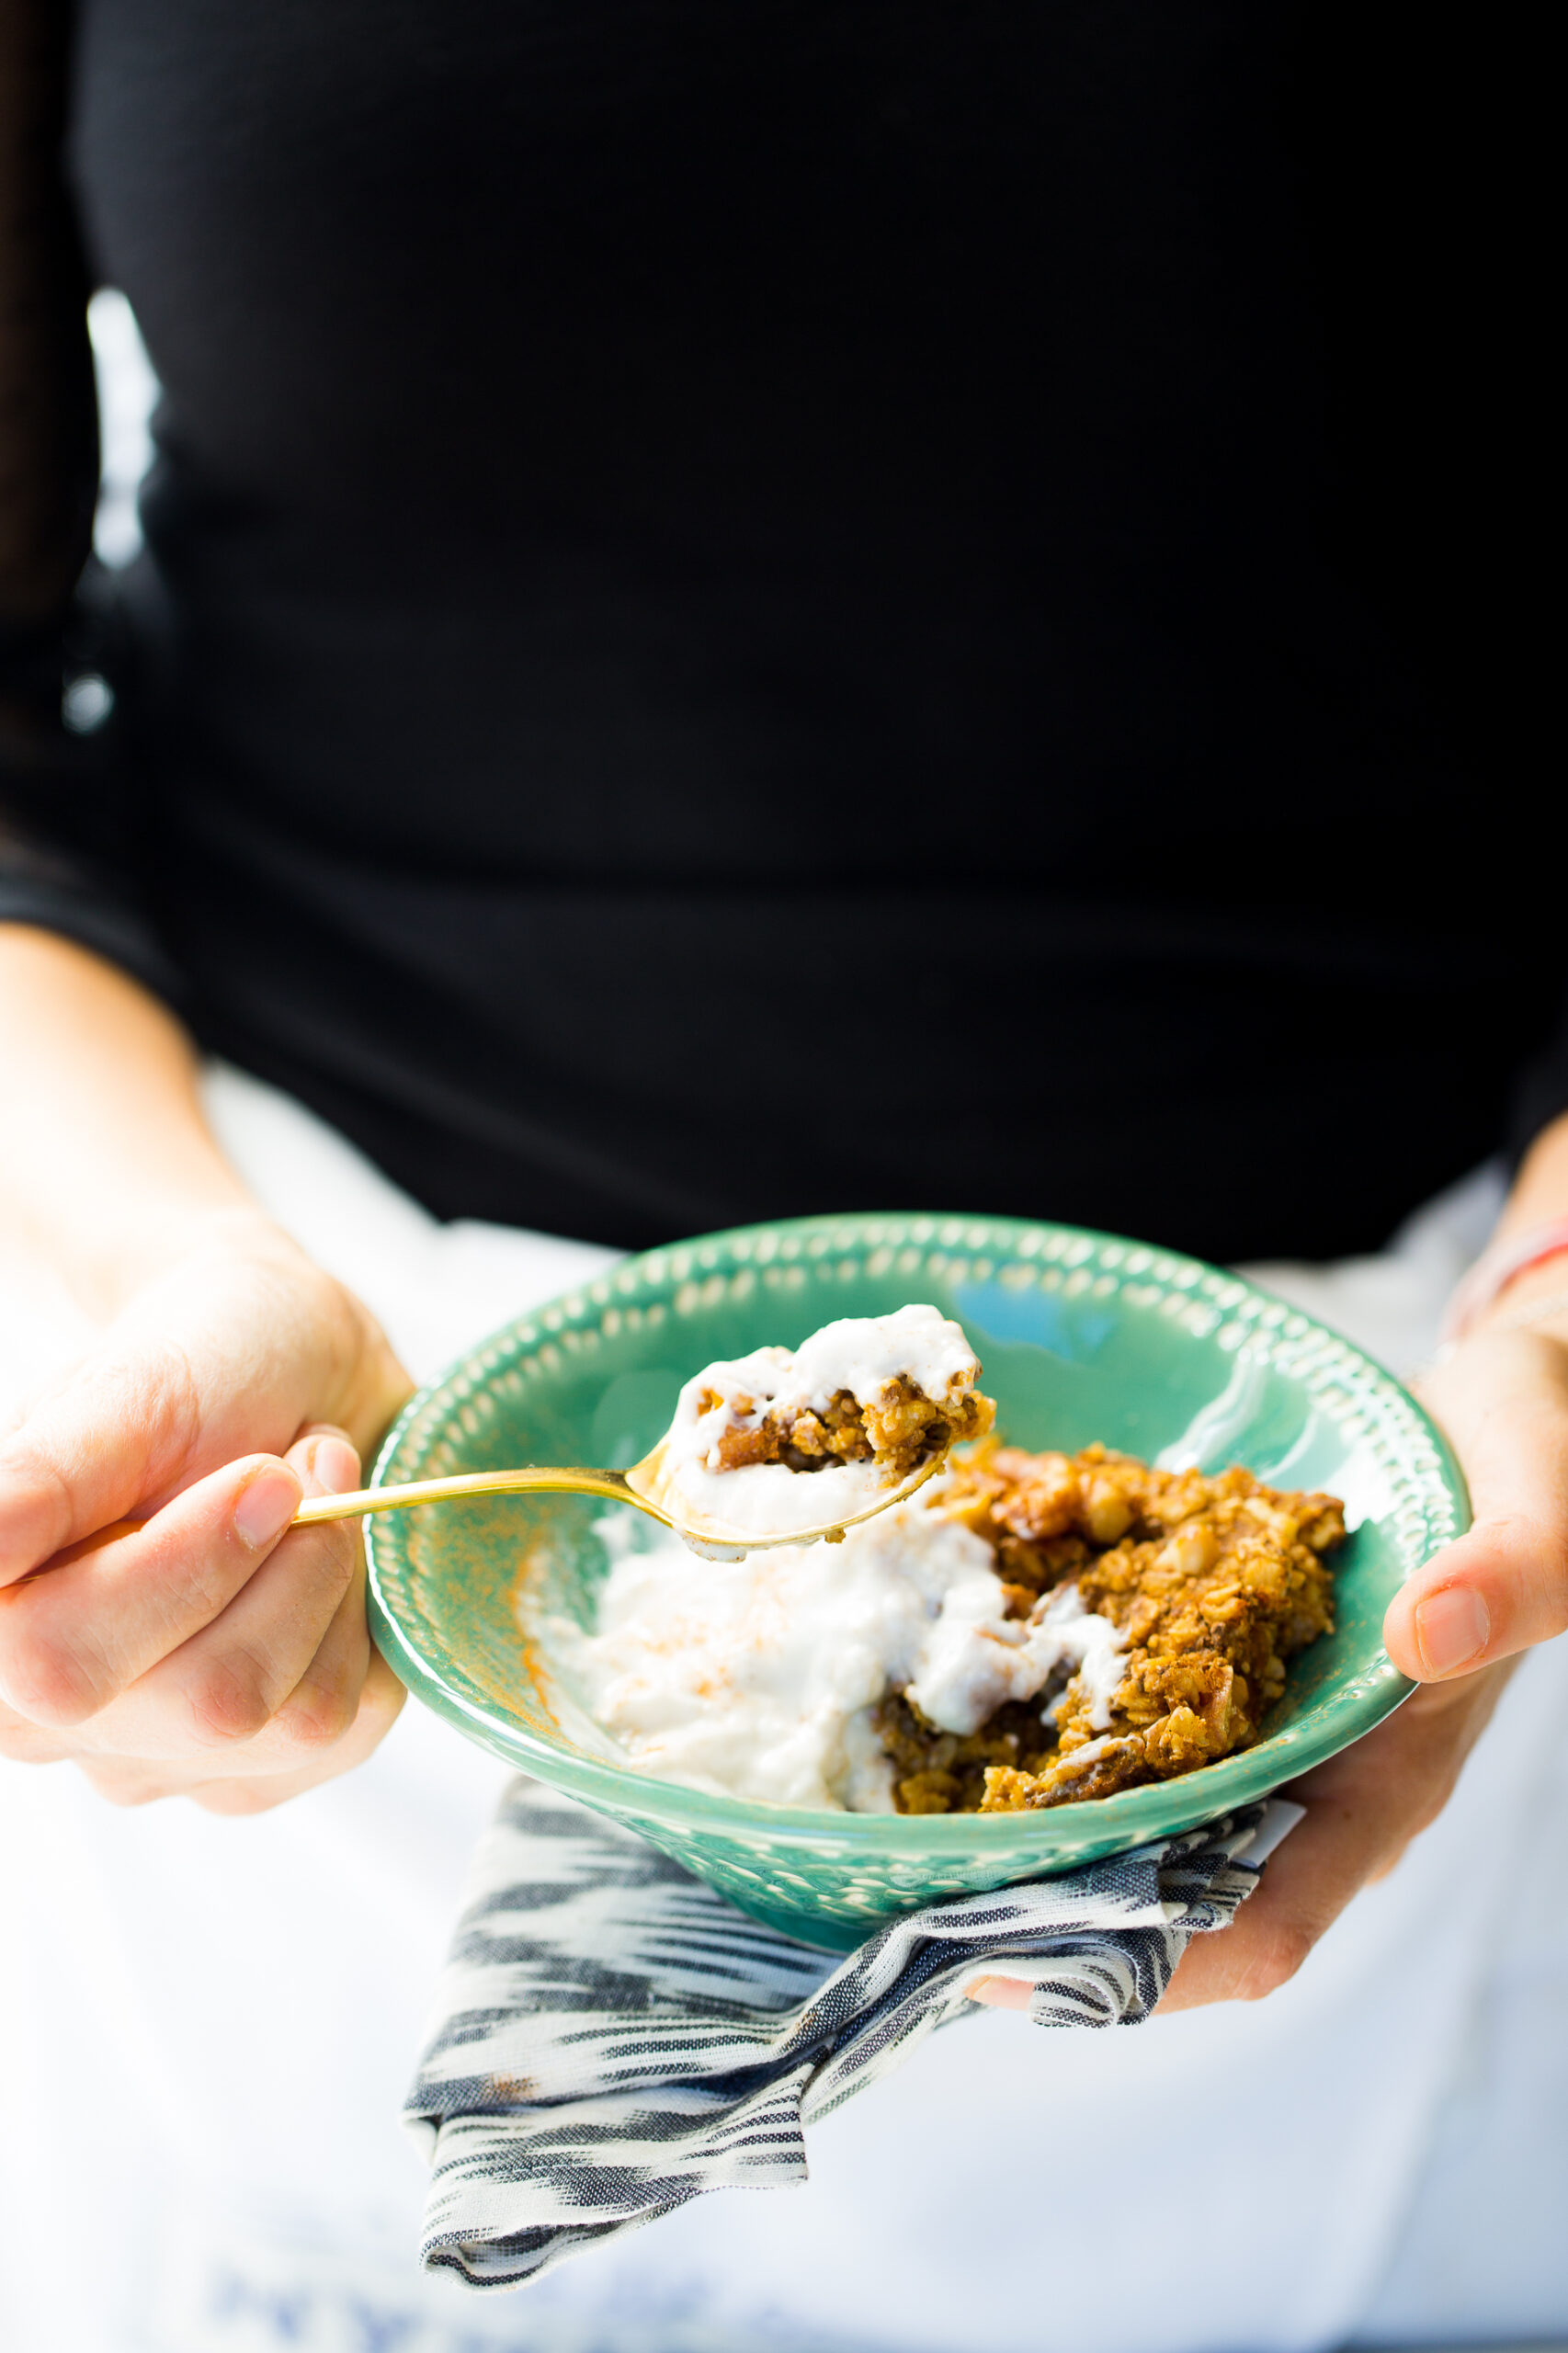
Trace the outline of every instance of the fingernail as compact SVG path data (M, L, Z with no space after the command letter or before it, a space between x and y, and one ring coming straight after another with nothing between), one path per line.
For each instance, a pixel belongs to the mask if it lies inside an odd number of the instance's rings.
M244 1489L234 1507L233 1523L240 1539L255 1550L272 1542L289 1524L298 1507L301 1497L300 1484L290 1473L281 1470L268 1470L256 1474Z
M968 1998L984 2006L1020 2011L1028 2009L1034 1989L1029 1983L1001 1976L983 1976L971 1982L964 1990Z
M1471 1587L1447 1587L1418 1604L1415 1614L1417 1641L1424 1659L1432 1676L1453 1674L1483 1653L1490 1636L1490 1616L1484 1598Z
M324 1437L316 1443L310 1459L311 1475L322 1494L343 1494L355 1491L360 1484L360 1466L355 1451L346 1440L334 1437Z

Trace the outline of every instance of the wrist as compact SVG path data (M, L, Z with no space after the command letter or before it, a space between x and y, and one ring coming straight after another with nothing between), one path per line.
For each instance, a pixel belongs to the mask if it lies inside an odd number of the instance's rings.
M140 1235L114 1269L119 1297L112 1314L121 1333L177 1327L194 1310L258 1339L284 1333L300 1359L308 1362L312 1416L344 1427L363 1456L378 1442L414 1386L370 1311L349 1288L311 1256L296 1240L253 1202L213 1210L175 1224L162 1217Z
M168 1275L199 1262L269 1262L294 1269L315 1268L296 1242L248 1197L232 1198L161 1199L147 1202L114 1233L104 1237L99 1273L113 1312L119 1313L142 1291Z
M1557 1253L1517 1273L1504 1285L1472 1320L1467 1330L1475 1336L1514 1330L1538 1333L1558 1339L1568 1338L1568 1251Z
M199 1258L298 1256L297 1246L244 1194L160 1192L149 1196L125 1198L70 1219L16 1214L11 1232L27 1236L34 1259L50 1267L95 1322L107 1324L122 1313L142 1291L184 1265Z
M62 1281L89 1318L105 1322L132 1293L224 1221L262 1220L260 1212L207 1128L199 1098L198 1064L192 1041L168 1010L120 971L70 940L25 924L0 922L0 1098L28 1148L6 1156L0 1169L0 1225L13 1248Z
M1559 1213L1522 1226L1517 1222L1490 1244L1455 1289L1444 1319L1443 1337L1455 1344L1483 1324L1494 1323L1526 1297L1543 1296L1550 1289L1568 1292L1568 1213Z

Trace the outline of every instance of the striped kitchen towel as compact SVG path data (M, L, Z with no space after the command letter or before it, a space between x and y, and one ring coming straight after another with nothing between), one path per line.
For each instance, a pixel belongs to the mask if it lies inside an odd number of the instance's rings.
M481 1847L437 2004L437 2023L403 2112L433 2161L421 2259L483 2289L514 2287L573 2254L720 2188L784 2186L806 2176L802 2130L890 2070L929 2031L971 2012L963 1987L992 1971L1034 1982L1033 2021L1045 2026L1136 2023L1153 2010L1191 1934L1225 1927L1301 1809L1278 1799L1057 1878L945 1901L890 1922L843 1961L765 1927L629 1831L519 1776Z

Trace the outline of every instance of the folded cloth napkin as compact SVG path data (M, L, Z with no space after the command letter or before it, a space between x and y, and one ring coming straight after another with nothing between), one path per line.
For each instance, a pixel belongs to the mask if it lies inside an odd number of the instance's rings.
M437 2005L437 2021L403 2111L434 2165L421 2253L426 2268L450 2267L474 2288L512 2288L576 2252L722 2187L780 2187L806 2176L802 2129L886 2073L931 2030L972 2012L963 1988L991 1971L1033 1982L1030 2018L1043 2026L1135 2024L1154 2009L1191 1935L1225 1927L1302 1809L1278 1799L1056 1878L942 1902L891 1921L844 1961L762 1927L638 1836L519 1776L480 1848Z

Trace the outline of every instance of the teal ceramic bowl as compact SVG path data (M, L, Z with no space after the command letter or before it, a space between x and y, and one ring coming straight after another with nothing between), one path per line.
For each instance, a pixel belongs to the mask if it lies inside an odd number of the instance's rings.
M371 1617L378 1644L414 1693L470 1739L644 1836L756 1916L822 1947L850 1949L889 1915L940 1897L1034 1879L1196 1824L1278 1787L1369 1732L1410 1689L1381 1648L1381 1619L1397 1585L1469 1523L1463 1479L1437 1429L1396 1381L1341 1337L1229 1273L1157 1248L1079 1229L990 1218L889 1214L810 1219L712 1235L642 1256L498 1333L415 1398L392 1432L375 1472L381 1483L541 1461L627 1467L666 1427L681 1382L704 1364L770 1341L794 1346L824 1322L928 1300L965 1326L1010 1442L1073 1449L1096 1439L1147 1459L1218 1470L1235 1461L1284 1487L1327 1489L1345 1498L1353 1536L1338 1557L1336 1631L1302 1654L1259 1745L1187 1778L1045 1813L904 1818L780 1808L704 1794L636 1772L551 1672L547 1638L524 1637L517 1597L526 1573L530 1626L557 1611L590 1624L608 1560L594 1525L608 1506L574 1497L483 1498L368 1519Z

